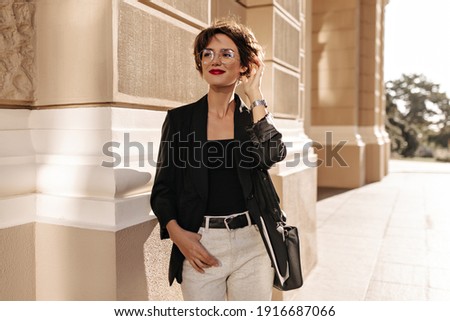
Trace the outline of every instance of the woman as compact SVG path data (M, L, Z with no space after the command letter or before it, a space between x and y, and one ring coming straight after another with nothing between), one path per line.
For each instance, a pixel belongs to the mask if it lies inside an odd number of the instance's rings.
M248 210L253 201L251 171L257 168L266 169L285 158L285 147L281 140L281 135L272 124L260 87L263 72L262 51L252 32L244 26L233 21L217 21L197 36L194 44L195 66L209 86L208 93L198 101L169 111L162 128L162 135L157 168L151 198L152 208L161 225L161 238L170 238L174 243L169 264L169 281L171 285L176 277L181 286L184 300L271 300L274 272L257 226L257 213ZM235 92L239 83L252 104L248 108Z

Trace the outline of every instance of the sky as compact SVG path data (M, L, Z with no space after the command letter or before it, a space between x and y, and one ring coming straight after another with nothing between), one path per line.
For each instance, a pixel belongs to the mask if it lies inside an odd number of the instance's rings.
M428 80L441 85L441 90L446 92L450 97L450 0L390 0L385 12L385 28L384 77L385 81L397 79L404 73L423 73Z

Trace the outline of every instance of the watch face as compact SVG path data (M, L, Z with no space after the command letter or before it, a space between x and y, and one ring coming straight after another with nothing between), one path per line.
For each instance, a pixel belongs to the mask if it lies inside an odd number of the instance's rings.
M265 100L263 99L261 100L255 100L251 105L251 109L252 109L257 106L260 105L265 105L263 106L267 107L267 104Z

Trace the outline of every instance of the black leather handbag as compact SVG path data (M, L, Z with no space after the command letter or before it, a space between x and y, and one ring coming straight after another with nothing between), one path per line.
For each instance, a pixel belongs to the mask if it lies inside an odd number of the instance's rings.
M274 282L274 287L281 291L285 291L294 289L299 288L303 285L303 281L301 268L300 251L300 244L298 232L297 227L285 225L282 227L284 236L284 242L287 250L288 268L288 275L286 280L282 283L280 278L275 275Z
M279 290L284 291L300 288L303 284L300 255L300 244L298 230L295 226L290 226L286 224L286 217L279 204L280 200L269 174L265 169L253 169L253 178L254 196L258 204L259 226L261 234L275 271L275 277L273 286Z

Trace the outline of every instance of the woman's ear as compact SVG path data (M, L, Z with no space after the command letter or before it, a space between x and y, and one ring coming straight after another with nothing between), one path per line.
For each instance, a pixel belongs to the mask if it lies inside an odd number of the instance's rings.
M248 68L249 67L241 66L240 70L240 74L243 75L247 72Z

